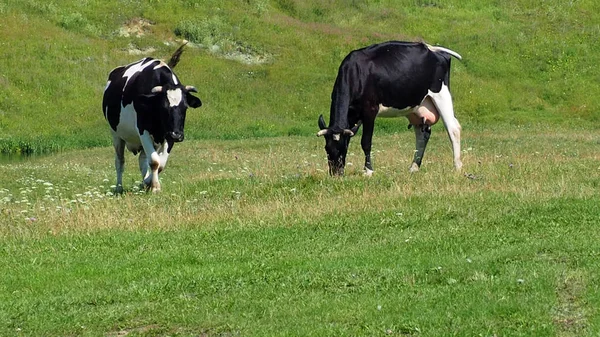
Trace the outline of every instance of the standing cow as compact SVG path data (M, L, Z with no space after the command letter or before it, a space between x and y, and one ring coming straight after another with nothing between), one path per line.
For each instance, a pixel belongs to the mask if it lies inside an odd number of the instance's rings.
M124 167L124 147L135 154L139 153L139 165L145 186L153 192L160 191L161 187L158 175L165 167L169 155L175 143L184 140L184 126L187 108L198 108L202 105L201 100L190 93L198 91L192 86L183 86L172 70L178 62L185 43L173 54L168 64L160 60L148 57L134 63L114 69L109 76L103 99L103 110L105 118L110 125L115 153L115 163L117 176L116 193L122 193L122 178Z
M454 115L452 98L449 89L449 76L451 56L461 59L459 54L448 49L421 43L390 41L350 52L342 62L333 88L329 126L326 126L322 114L318 121L320 129L317 135L325 137L330 175L343 175L346 155L351 137L355 135L362 122L363 128L361 145L365 155L365 174L370 176L373 172L370 154L375 119L378 115L383 117L404 116L409 120L409 127L414 126L416 138L416 149L410 171L418 171L431 133L431 127L441 116L452 144L455 169L460 170L462 166L460 155L460 137L461 127Z

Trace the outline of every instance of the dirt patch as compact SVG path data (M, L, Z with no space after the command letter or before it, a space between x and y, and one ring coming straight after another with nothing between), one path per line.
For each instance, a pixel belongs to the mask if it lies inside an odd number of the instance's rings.
M254 52L243 52L247 48L238 47L240 48L233 47L232 50L225 51L220 46L216 44L212 45L205 45L189 42L188 45L189 47L194 48L204 49L214 56L225 59L230 60L236 61L248 65L258 65L272 62L274 56L268 53Z
M130 55L151 55L154 51L155 53L156 49L152 47L144 48L146 49L141 49L137 47L132 44L130 44L127 49L127 53Z
M149 332L153 330L157 330L161 327L155 324L151 324L153 325L148 325L134 328L124 329L107 334L107 336L112 337L121 337L126 336L132 333L141 334Z
M133 36L136 37L141 37L147 34L150 30L153 25L153 23L145 19L141 18L133 18L125 23L118 31L119 36L124 37L129 37Z
M250 65L255 65L262 64L270 62L271 58L269 55L254 55L241 52L237 51L233 51L225 54L223 56L225 59L232 60L245 64Z
M555 308L553 321L558 331L558 336L578 336L585 335L586 329L588 324L584 309L581 304L581 301L585 291L585 280L583 275L572 273L567 273L561 277L558 283L557 290L558 304Z

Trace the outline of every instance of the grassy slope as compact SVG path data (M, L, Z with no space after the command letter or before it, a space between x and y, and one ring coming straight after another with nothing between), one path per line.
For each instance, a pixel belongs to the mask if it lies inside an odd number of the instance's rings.
M453 62L453 88L458 118L466 125L480 125L492 128L500 123L529 124L535 122L581 126L598 120L599 97L588 93L600 91L596 68L599 52L598 47L600 6L592 0L575 2L545 1L480 2L476 1L339 1L251 0L238 2L208 1L73 1L49 2L35 0L11 1L0 5L0 58L2 62L0 70L0 147L4 153L30 146L34 149L73 148L108 144L107 130L99 107L107 73L116 66L134 61L142 57L126 53L129 48L155 48L153 56L167 58L176 46L163 44L174 41L176 32L200 44L218 46L225 51L239 50L256 55L268 55L270 62L263 65L246 65L218 57L205 49L188 49L177 70L183 81L198 87L205 106L190 114L187 131L191 139L231 138L296 134L309 136L315 132L317 115L328 113L330 92L340 60L352 49L388 39L424 40L452 48L463 55L464 62ZM144 37L120 37L117 31L130 20L141 17L153 23ZM397 130L397 122L381 121L379 132L388 133Z

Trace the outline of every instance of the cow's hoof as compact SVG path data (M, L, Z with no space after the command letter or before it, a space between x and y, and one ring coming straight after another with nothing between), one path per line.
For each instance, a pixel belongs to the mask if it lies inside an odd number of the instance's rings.
M455 169L456 171L460 173L462 169L462 165L463 166L461 161L458 161L454 163Z
M119 195L123 194L123 187L120 185L119 185L115 187L114 193L115 195Z
M367 177L371 177L373 175L374 171L370 169L366 168L365 169L363 175Z
M157 193L161 191L161 187L159 186L155 186L157 187L152 187L151 189L152 193Z
M419 165L417 165L417 164L413 162L410 167L409 170L410 173L414 173L419 171Z

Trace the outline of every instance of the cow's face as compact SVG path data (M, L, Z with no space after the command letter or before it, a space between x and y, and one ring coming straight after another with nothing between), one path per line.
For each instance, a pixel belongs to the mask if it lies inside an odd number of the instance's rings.
M341 133L332 133L324 136L326 142L325 149L327 154L329 170L330 175L337 176L342 176L344 173L345 164L347 152L349 145L350 140L351 136Z
M359 125L356 126L352 129L344 129L337 131L326 128L322 114L319 118L319 124L320 130L316 135L325 137L325 149L327 154L329 170L330 175L335 176L342 176L344 172L346 157L350 141L358 129Z
M184 127L186 115L188 107L197 108L202 105L201 100L190 93L198 91L192 86L175 85L177 86L168 85L170 86L160 86L154 87L148 97L153 100L155 108L158 108L158 118L161 124L165 138L174 142L181 142L184 138Z

